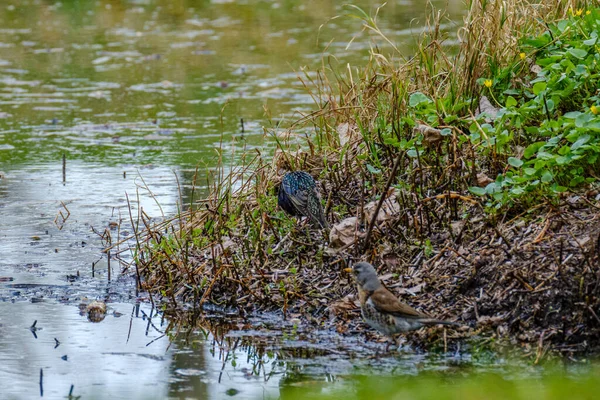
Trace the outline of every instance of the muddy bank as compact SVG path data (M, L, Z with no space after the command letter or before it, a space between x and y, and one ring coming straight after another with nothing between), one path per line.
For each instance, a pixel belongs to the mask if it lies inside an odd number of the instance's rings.
M366 254L359 254L361 241L342 248L329 248L321 232L298 224L276 243L264 242L264 247L248 248L248 235L230 235L220 243L188 248L187 264L180 263L178 269L169 266L154 253L155 264L145 264L140 269L145 286L175 309L225 310L229 316L249 316L276 311L282 319L303 325L334 330L347 336L367 332L372 339L382 338L361 322L354 284L344 269L348 262L366 259L374 264L387 287L404 301L420 310L440 318L455 320L465 324L465 328L445 331L441 328L423 329L407 336L414 346L446 346L463 339L501 338L518 345L535 358L542 357L549 349L571 354L596 351L600 342L598 253L597 245L599 229L596 219L598 204L593 191L563 197L558 206L546 205L531 216L526 212L505 221L495 221L475 205L467 205L462 210L468 217L437 225L433 222L420 229L421 237L400 228L401 221L428 221L423 215L406 211L389 216L373 230L371 247ZM264 232L277 231L275 219L265 215Z

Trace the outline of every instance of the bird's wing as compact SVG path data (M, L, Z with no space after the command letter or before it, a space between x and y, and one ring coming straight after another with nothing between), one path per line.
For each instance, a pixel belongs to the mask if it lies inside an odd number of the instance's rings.
M292 193L288 196L290 200L294 206L301 214L306 215L306 212L308 200L308 190L303 189L299 189Z
M384 288L377 289L371 294L370 299L377 310L386 313L396 316L401 317L428 318L428 316L403 303L388 290Z
M309 212L311 220L317 225L323 228L327 228L327 223L325 218L323 209L322 205L320 201L320 197L317 191L313 190L308 194L307 205L307 211Z

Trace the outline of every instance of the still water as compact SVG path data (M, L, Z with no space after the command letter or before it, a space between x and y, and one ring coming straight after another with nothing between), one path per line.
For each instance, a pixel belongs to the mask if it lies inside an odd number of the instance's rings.
M192 180L197 167L202 178L211 173L221 149L233 164L237 148L254 147L267 152L273 147L268 135L315 107L297 75L312 77L324 61L334 67L366 61L370 45L385 45L361 31L360 24L340 2L143 0L6 1L0 3L0 399L65 398L70 394L84 399L241 398L304 398L316 395L336 396L337 390L363 398L356 374L409 377L432 371L453 379L470 374L471 368L481 366L506 380L539 373L534 367L497 358L460 354L430 355L411 352L381 356L381 344L366 342L364 337L340 337L329 331L300 330L291 323L259 317L224 329L201 325L179 336L167 330L170 320L155 308L146 293L135 293L135 283L115 257L130 258L126 243L114 251L110 264L102 249L131 233L133 220L142 212L156 219L175 214L183 201L189 203ZM379 14L379 25L408 57L427 12L421 0L390 0ZM448 9L449 44L464 9L461 0L433 1L433 5ZM94 300L105 300L109 308L105 320L92 324L78 306ZM373 13L381 3L358 1L363 10Z

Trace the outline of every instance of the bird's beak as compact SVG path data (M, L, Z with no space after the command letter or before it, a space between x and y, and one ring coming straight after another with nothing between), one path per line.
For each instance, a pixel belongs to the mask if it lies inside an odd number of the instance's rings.
M354 272L353 271L353 269L351 268L345 268L344 271L350 273Z

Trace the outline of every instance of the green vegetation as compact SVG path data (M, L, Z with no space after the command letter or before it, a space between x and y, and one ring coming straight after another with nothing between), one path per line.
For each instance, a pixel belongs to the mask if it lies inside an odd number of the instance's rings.
M471 191L479 195L488 195L497 205L510 204L512 199L522 199L533 194L529 201L539 202L540 197L553 195L596 181L596 172L598 167L600 120L600 104L598 100L600 57L597 41L600 24L598 9L570 11L570 17L548 25L548 29L536 37L528 37L521 40L520 45L522 51L513 64L491 71L493 80L479 79L490 91L490 95L500 108L494 125L488 124L481 117L470 126L470 142L487 153L493 153L502 161L500 165L504 173L498 174L497 179L484 188L472 187Z
M295 386L291 385L282 388L282 398L289 399L419 399L449 400L454 399L468 400L473 399L521 399L525 400L592 399L596 397L599 388L598 371L593 370L584 374L567 377L563 374L545 374L537 379L532 378L526 379L515 377L511 379L492 373L461 376L446 373L422 372L419 376L387 377L359 376L338 382L334 389L328 387L323 383L315 382L311 385L307 383Z

